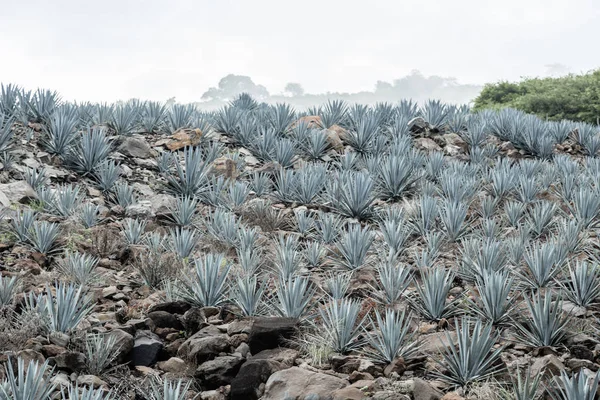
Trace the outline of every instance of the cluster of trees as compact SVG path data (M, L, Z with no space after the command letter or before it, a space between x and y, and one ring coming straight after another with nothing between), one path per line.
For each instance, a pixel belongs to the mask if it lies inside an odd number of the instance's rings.
M474 101L474 110L489 108L495 109L509 107L516 108L528 113L533 113L542 118L553 120L560 120L565 119L598 124L600 116L600 69L585 74L577 75L571 74L561 77L529 78L516 83L502 82L485 85L478 97Z
M418 71L414 71L408 75L390 82L378 81L373 91L366 91L351 93L330 92L316 94L306 93L301 84L297 83L287 83L282 94L271 94L265 86L256 83L248 76L230 74L221 79L216 87L209 88L202 96L202 102L198 103L201 108L208 109L214 109L233 99L242 92L248 93L257 100L271 104L281 102L285 102L299 108L307 108L316 104L322 104L331 99L342 99L349 103L374 104L380 102L387 102L396 103L402 99L411 99L419 102L423 102L429 99L439 99L447 103L464 104L470 102L483 89L480 85L461 84L454 78L435 76L425 76Z

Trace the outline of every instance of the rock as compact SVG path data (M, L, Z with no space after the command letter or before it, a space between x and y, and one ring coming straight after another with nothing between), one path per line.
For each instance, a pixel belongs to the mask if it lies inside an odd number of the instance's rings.
M184 374L187 370L187 365L183 359L176 357L172 357L167 360L157 363L157 367L163 371L172 373L177 374Z
M220 353L229 350L228 336L225 334L220 333L216 327L210 325L196 333L185 341L179 348L177 352L177 356L185 360L191 360L199 364L209 359L213 358Z
M152 151L150 146L142 137L136 137L130 136L125 138L116 150L126 156L143 159L150 158L152 155Z
M191 304L184 301L173 301L171 302L160 303L152 306L148 311L149 313L157 311L162 311L167 312L171 314L177 314L182 315L191 308L192 308Z
M301 123L306 124L309 129L317 129L322 127L322 124L321 117L317 115L311 115L309 116L304 116L300 118L291 125L292 129L296 127L297 125Z
M242 333L249 334L251 333L252 323L252 319L242 319L231 322L228 326L227 333L230 336Z
M149 312L147 316L152 320L156 327L161 328L172 328L178 330L183 330L184 327L180 320L174 315L166 311L152 311L154 312Z
M155 214L153 210L151 201L145 200L139 200L139 201L126 207L125 210L125 216L129 218L148 219L155 217Z
M334 125L329 128L324 130L324 134L326 134L328 143L336 152L341 153L344 151L344 145L342 139L347 138L347 133L345 129L337 125Z
M250 359L243 364L235 377L231 382L231 400L255 400L259 398L259 394L257 390L261 384L264 384L274 372L281 370L284 367L278 362L266 359Z
M132 335L128 333L121 329L115 329L106 334L115 338L115 344L112 352L118 352L117 359L121 363L126 361L134 346L134 339Z
M216 172L230 179L235 179L239 174L235 161L227 157L221 157L216 159L213 163L213 167Z
M573 372L577 372L582 369L586 368L593 371L597 371L599 367L598 366L598 365L591 361L584 359L580 359L572 358L568 360L567 359L567 364L568 368L572 370Z
M583 359L587 360L592 361L595 359L593 350L586 346L582 345L571 345L573 346L569 346L569 351L572 357L576 358L577 359Z
M439 353L444 351L453 345L457 345L457 337L456 332L452 331L444 331L420 336L420 340L422 344L421 349L422 354L434 354Z
M446 394L440 399L443 400L465 400L465 398L457 393L455 392L451 392Z
M158 355L164 345L158 336L149 331L138 331L135 338L131 360L133 366L145 366L147 367L152 365L157 361Z
M29 184L24 181L18 181L4 184L0 184L0 201L3 206L8 207L13 203L24 203L31 199L37 199L37 195L33 189Z
M151 206L150 206L152 210L155 215L163 215L170 214L172 209L176 206L176 200L173 196L166 194L157 194L146 198L146 200L150 202Z
M536 359L531 367L530 374L531 378L542 375L551 376L555 376L560 375L561 371L562 371L566 368L559 358L551 354L547 355Z
M381 367L377 366L372 362L368 360L359 357L353 356L344 356L336 355L331 357L330 361L332 365L334 371L346 374L350 374L355 371L362 372L366 372L372 375L381 375L382 371Z
M363 380L373 380L374 378L370 373L364 372L355 371L350 374L349 378L348 378L351 383L354 383Z
M256 354L252 358L252 360L262 359L266 359L271 361L275 361L281 364L285 368L289 368L293 366L295 362L299 355L299 351L287 348L277 348L275 349L270 349L264 350Z
M429 124L421 117L416 117L412 119L407 123L407 125L411 132L415 132L416 133L421 132L425 130L429 127Z
M333 394L333 400L362 400L366 398L365 394L362 391L355 387L347 387L340 389L336 390Z
M184 148L184 147L197 145L200 141L203 134L203 132L198 128L194 129L180 129L173 134L170 138L170 141L166 143L166 146L169 150L174 151Z
M586 315L587 311L585 307L578 306L578 305L572 302L566 300L562 302L562 309L563 311L571 316L576 317L582 317Z
M337 390L349 386L346 380L333 376L321 373L313 372L297 367L293 367L275 373L269 377L265 387L265 392L262 400L280 400L284 399L295 400L305 399L310 395L321 400L333 400L333 393Z
M255 354L266 349L270 349L281 346L285 346L285 340L291 338L296 331L298 321L292 318L276 317L262 317L254 319L248 341L252 353Z
M52 364L57 368L63 370L70 372L74 372L78 373L86 369L86 359L85 355L79 352L70 351L66 351L52 358L50 362Z
M403 375L406 370L406 365L404 360L402 357L398 357L400 358L397 358L391 363L385 367L384 372L384 376L388 377L388 378L392 376L392 374L397 374L399 377Z
M196 370L195 376L200 380L203 386L209 389L214 389L231 383L231 382L238 372L243 361L243 360L240 356L221 356L209 361L202 363Z
M96 388L106 388L108 387L107 383L98 377L93 375L81 375L77 377L76 381L79 385L91 387Z
M410 397L407 396L393 391L387 390L383 391L379 391L373 394L372 398L370 399L375 400L410 400Z
M209 325L206 317L202 309L197 307L193 307L184 313L183 318L183 324L185 329L188 334L192 335Z
M442 151L442 148L430 138L422 137L423 138L418 138L414 140L414 146L419 149L429 151Z

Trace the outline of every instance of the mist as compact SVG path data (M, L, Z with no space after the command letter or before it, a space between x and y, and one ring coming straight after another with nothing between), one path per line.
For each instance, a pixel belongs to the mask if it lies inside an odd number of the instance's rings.
M422 102L429 99L438 99L447 103L462 104L467 104L473 100L482 89L481 85L459 83L455 77L425 76L420 72L415 70L408 75L388 82L384 81L377 81L372 91L349 92L306 93L301 83L291 82L285 85L283 92L271 94L264 85L254 82L252 78L247 76L230 74L221 79L216 87L209 88L202 96L201 101L196 103L201 109L210 110L218 108L235 98L239 94L244 92L252 95L255 99L269 104L286 102L301 110L334 99L341 99L349 103L372 104L383 102L396 103L402 99L411 99L418 102Z

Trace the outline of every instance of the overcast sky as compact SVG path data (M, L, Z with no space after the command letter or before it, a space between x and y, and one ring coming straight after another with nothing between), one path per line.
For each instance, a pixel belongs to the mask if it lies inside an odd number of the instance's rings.
M278 0L119 0L85 1L78 0L30 1L0 0L0 49L0 81L17 83L28 88L44 87L57 90L68 100L112 101L134 97L162 100L175 96L178 101L196 101L211 86L216 86L220 78L230 73L250 76L256 83L265 85L272 94L280 93L287 82L300 82L308 92L373 90L376 80L392 81L418 69L425 75L456 77L460 83L483 83L502 79L515 80L522 76L546 75L550 64L564 65L572 72L581 72L600 67L598 44L600 20L600 2L596 0L380 0L317 0L288 1Z

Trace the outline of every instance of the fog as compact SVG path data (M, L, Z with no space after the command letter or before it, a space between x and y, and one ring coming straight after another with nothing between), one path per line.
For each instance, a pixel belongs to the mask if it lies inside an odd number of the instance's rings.
M333 96L361 102L392 101L401 98L435 97L457 103L469 101L484 83L502 80L517 80L522 77L584 72L600 66L600 52L595 51L596 28L600 23L600 7L596 0L507 0L500 2L473 0L432 0L318 1L286 2L271 0L181 0L169 2L154 0L109 0L98 2L32 0L19 2L0 0L0 47L2 51L0 82L18 84L29 89L40 87L58 90L65 100L92 101L110 101L137 98L165 101L172 98L179 102L202 102L205 107L212 107L231 94L219 86L225 77L234 75L265 89L259 94L268 102L288 100L300 106Z

